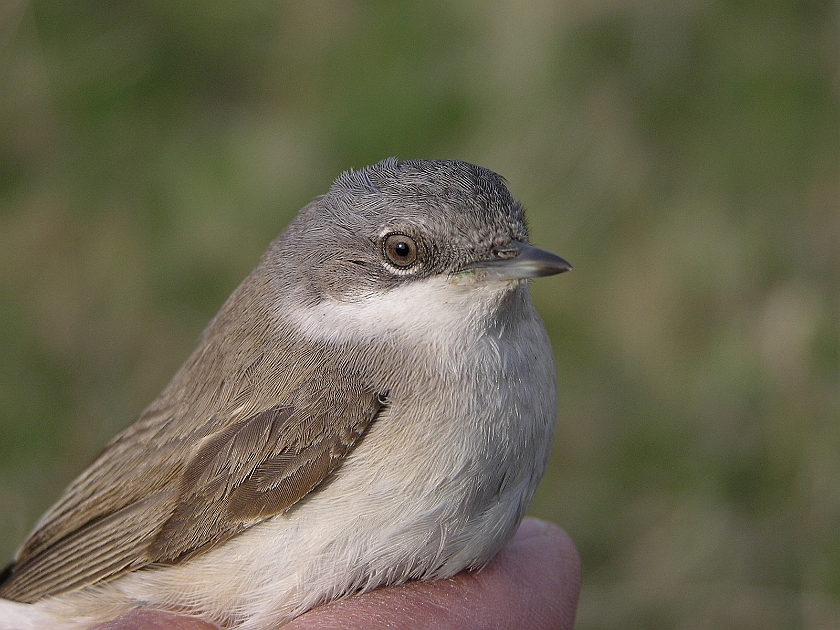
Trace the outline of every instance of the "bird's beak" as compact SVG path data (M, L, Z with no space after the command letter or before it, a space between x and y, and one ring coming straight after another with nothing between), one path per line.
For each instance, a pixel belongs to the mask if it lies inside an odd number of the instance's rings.
M553 275L572 270L572 265L564 259L552 253L518 241L511 241L508 245L493 248L493 258L486 260L476 261L465 266L464 271L473 270L483 272L486 278L492 280L511 280L533 278Z

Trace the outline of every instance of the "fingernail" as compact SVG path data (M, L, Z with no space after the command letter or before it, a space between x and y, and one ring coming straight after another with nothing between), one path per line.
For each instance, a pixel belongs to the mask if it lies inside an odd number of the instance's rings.
M513 540L525 540L545 534L549 526L547 522L531 517L529 517L523 520Z

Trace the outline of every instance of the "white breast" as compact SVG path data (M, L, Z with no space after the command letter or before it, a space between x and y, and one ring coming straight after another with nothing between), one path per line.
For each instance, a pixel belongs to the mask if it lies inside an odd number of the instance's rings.
M390 393L389 409L374 424L334 477L290 511L258 525L185 564L133 572L102 586L95 602L101 611L109 599L116 607L139 602L197 612L217 624L253 629L273 626L320 603L348 593L412 579L446 578L468 567L477 568L487 563L512 535L532 497L547 460L554 431L556 408L553 360L547 336L522 284L512 298L498 286L468 287L433 280L411 283L384 296L351 303L332 302L288 315L310 340L340 345L388 342L409 352L410 373L388 379L395 366L378 366L375 376ZM493 291L502 299L518 299L517 318L500 321L493 310L475 310L476 291ZM84 593L73 593L54 599L54 606L84 603Z

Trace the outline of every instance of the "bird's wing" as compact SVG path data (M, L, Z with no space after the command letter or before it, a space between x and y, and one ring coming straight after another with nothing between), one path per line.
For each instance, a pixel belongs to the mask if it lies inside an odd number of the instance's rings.
M295 398L218 429L204 437L191 448L163 443L159 453L140 439L132 448L131 438L115 440L100 458L72 485L57 506L50 511L21 549L15 561L0 577L0 597L29 602L111 578L151 563L176 563L204 551L268 517L279 514L302 499L340 465L378 413L383 403L381 395L349 381L345 374L342 387ZM133 458L129 473L119 471L120 459Z

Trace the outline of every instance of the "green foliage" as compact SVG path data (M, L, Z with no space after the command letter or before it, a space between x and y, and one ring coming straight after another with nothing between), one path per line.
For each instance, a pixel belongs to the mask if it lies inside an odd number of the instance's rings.
M532 512L562 524L581 547L585 578L578 628L811 628L840 626L840 187L837 7L833 4L784 0L762 3L395 3L328 0L313 2L35 2L9 2L0 15L0 537L0 554L10 556L39 515L106 442L152 400L194 347L201 329L290 218L341 171L388 157L460 158L495 169L529 209L533 241L570 259L575 272L533 283L534 297L553 339L558 364L560 416L557 446Z

